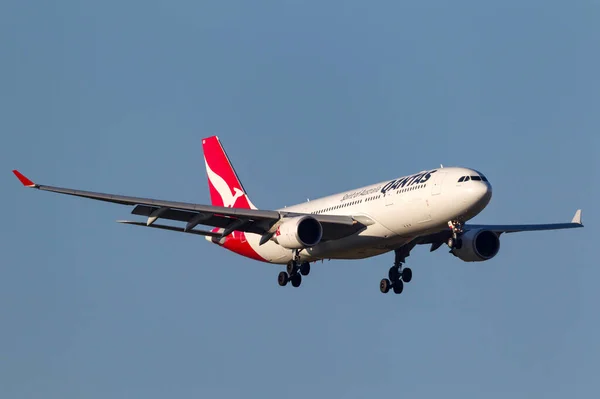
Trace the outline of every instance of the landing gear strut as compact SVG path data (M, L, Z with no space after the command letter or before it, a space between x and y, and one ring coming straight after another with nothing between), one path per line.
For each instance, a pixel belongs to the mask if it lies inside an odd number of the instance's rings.
M403 264L408 251L401 249L395 251L395 261L393 266L389 269L388 278L382 279L380 282L380 291L385 294L389 292L391 288L395 294L401 294L404 288L404 283L409 283L412 279L412 271L409 267L402 268Z
M462 222L456 221L449 221L448 224L449 227L452 231L452 237L448 238L447 244L450 249L458 249L462 248L462 240L460 237L463 232L463 226Z
M281 286L285 286L290 281L293 287L300 287L302 280L302 276L307 276L310 272L310 263L306 262L300 263L299 250L295 250L294 259L288 262L286 266L286 271L279 272L278 279L278 284Z

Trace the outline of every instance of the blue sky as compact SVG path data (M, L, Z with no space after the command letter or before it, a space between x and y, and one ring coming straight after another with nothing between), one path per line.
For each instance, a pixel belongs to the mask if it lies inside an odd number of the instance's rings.
M271 398L398 396L464 398L532 398L594 397L600 391L600 325L598 314L600 272L594 255L599 198L600 8L597 2L515 1L496 3L473 1L363 2L249 1L89 1L25 2L9 0L0 5L0 121L2 144L0 152L3 222L0 231L0 398L256 397ZM280 268L237 257L197 237L115 224L115 220L129 217L130 208L22 189L9 171L16 167L40 183L207 204L209 196L201 154L201 138L218 133L255 205L270 209L445 164L474 167L486 174L495 189L491 205L474 220L480 223L528 223L569 221L577 207L583 208L586 229L503 236L500 254L486 263L465 264L442 249L430 254L427 247L417 248L408 260L415 276L401 296L379 294L378 283L392 263L392 254L359 261L326 262L315 267L300 289L280 288L275 281Z

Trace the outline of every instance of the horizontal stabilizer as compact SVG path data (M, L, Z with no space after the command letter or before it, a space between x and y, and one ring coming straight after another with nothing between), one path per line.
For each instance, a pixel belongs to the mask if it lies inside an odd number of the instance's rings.
M117 220L118 223L147 227L160 229L193 234L205 236L218 237L222 235L214 232L207 231L197 230L186 230L183 228L174 226L151 224L150 226L143 222L139 222L123 220Z

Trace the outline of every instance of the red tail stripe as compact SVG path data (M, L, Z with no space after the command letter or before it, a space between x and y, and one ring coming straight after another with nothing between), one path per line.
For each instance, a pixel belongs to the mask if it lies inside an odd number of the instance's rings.
M202 140L204 155L209 183L209 188L212 205L219 206L250 209L251 207L243 187L238 177L217 136L212 136Z

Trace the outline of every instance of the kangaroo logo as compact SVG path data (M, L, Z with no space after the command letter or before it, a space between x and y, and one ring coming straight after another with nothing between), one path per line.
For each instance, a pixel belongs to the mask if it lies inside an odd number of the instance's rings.
M232 194L230 187L224 179L213 171L212 170L209 165L205 158L206 169L209 181L219 194L221 198L224 207L233 207L239 197L240 197L246 194L240 189L234 186L233 189L234 193Z

